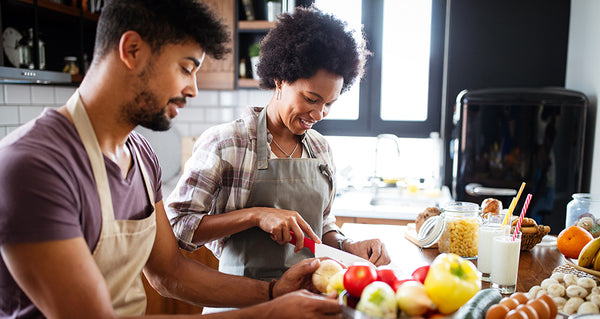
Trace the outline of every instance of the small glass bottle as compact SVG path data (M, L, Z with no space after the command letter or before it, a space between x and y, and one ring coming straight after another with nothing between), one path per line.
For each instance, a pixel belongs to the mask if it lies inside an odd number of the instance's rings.
M593 225L594 226L600 222L600 194L578 193L572 195L573 199L567 204L566 211L565 228L574 225L578 222L580 218L585 217L591 217Z

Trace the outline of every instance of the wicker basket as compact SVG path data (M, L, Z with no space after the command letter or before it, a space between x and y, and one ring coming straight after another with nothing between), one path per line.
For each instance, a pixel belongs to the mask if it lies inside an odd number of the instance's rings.
M542 241L543 237L550 232L550 227L541 225L536 226L538 230L536 233L522 233L521 242L521 250L529 250L533 248ZM514 232L514 227L513 227L511 232Z

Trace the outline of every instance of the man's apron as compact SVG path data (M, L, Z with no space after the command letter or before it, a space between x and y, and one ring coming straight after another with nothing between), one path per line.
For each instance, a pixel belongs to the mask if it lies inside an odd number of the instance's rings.
M67 102L67 107L90 160L100 200L102 215L102 226L100 236L93 254L94 259L100 270L105 280L110 293L113 308L118 315L141 315L145 313L146 305L146 296L142 281L142 270L148 259L153 246L156 233L156 225L154 205L154 196L147 173L139 152L133 143L131 143L144 180L147 194L154 211L149 217L139 220L115 220L111 196L104 159L91 123L77 91Z
M257 127L257 167L253 184L245 207L269 207L297 211L321 239L323 224L323 213L332 198L333 187L331 170L326 163L315 157L309 144L304 142L310 158L281 159L277 158L268 159L269 150L267 140L266 107L260 112ZM315 257L307 248L294 254L294 246L290 244L281 245L270 239L270 234L257 227L254 227L232 235L225 243L219 262L219 270L225 273L253 278L265 281L281 277L286 270L295 264L305 259ZM230 309L205 308L203 313L219 312Z

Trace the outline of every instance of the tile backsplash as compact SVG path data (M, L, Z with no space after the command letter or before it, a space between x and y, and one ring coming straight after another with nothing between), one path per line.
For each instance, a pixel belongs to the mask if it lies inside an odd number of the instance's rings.
M231 121L239 117L246 106L250 105L265 106L272 95L272 91L264 91L253 90L219 91L199 91L196 97L188 99L188 104L185 109L180 109L180 114L175 118L173 128L182 136L197 136L209 127L221 123ZM64 104L75 91L75 87L44 85L0 84L0 139L4 137L17 127L36 117L46 108L57 108Z

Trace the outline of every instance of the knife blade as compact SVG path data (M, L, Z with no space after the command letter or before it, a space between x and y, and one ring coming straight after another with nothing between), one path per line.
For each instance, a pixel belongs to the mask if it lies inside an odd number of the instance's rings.
M324 244L318 244L309 238L304 236L303 244L304 242L304 247L308 248L317 258L326 257L332 258L337 260L347 266L350 266L356 263L365 263L371 266L376 268L376 266L369 261L363 258L332 247ZM291 232L292 238L288 244L296 245L296 238L293 232Z

